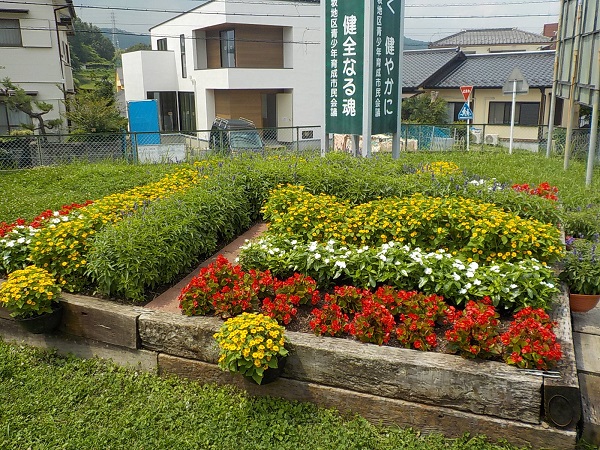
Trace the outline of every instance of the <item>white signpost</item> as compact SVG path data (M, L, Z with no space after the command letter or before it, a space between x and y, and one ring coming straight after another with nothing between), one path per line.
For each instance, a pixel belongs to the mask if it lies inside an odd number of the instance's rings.
M473 90L473 86L461 86L460 89L461 92L465 101L463 106L458 115L458 120L467 120L466 148L468 152L470 148L470 121L474 119L473 112L469 105L470 100L470 96Z
M507 95L512 94L511 118L509 148L509 154L512 154L514 134L514 121L516 105L516 94L527 94L529 91L529 86L522 73L519 68L515 67L503 87L503 94Z

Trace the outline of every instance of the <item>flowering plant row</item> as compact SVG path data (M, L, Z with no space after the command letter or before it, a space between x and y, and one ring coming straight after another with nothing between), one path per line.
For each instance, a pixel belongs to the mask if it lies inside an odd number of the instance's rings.
M297 313L298 304L309 302L320 307L313 308L310 328L318 335L338 336L347 333L361 341L382 345L395 336L404 347L427 351L438 346L436 324L450 324L446 336L449 343L448 351L470 357L490 358L503 354L508 364L520 364L529 367L546 368L554 361L560 358L560 348L552 331L552 324L542 310L526 309L515 317L528 319L525 325L517 322L504 334L500 336L498 315L488 296L477 302L469 300L465 311L458 311L445 303L443 297L395 289L389 286L382 286L373 291L352 286L338 286L321 298L311 278L296 274L284 282L276 279L269 272L243 271L239 265L233 265L220 255L216 262L206 267L183 289L179 298L183 312L189 315L213 313L237 316L262 308L262 314L286 326ZM242 337L235 342L228 342L227 350L244 353ZM530 339L522 334L524 327L543 330ZM266 362L257 356L248 362L264 368ZM520 342L528 342L529 346L517 349ZM509 347L509 355L501 349L504 343Z
M33 238L40 228L49 224L54 223L54 224L69 220L69 216L77 213L73 210L77 210L93 203L92 201L87 201L82 204L77 203L73 203L69 205L63 205L60 210L56 211L48 210L44 211L28 223L23 219L19 219L9 224L5 222L0 223L0 273L9 273L15 270L24 268L28 263L29 250L28 246Z
M151 201L169 196L176 192L187 189L198 181L198 171L190 168L178 170L157 182L137 187L125 192L106 196L94 202L89 201L82 205L70 205L61 209L58 214L45 212L36 218L29 227L18 225L12 231L19 230L13 239L3 244L3 258L5 270L9 272L26 263L32 263L49 271L59 280L64 289L73 292L80 290L86 282L85 272L86 258L90 240L97 231L109 224L114 223L139 210L143 210Z
M556 201L558 200L558 188L555 186L551 186L548 182L544 182L535 187L531 186L528 184L516 184L512 185L512 189L518 192L522 192L526 193L530 195L537 196L551 200Z
M270 270L275 276L285 276L294 272L300 272L315 279L320 288L326 288L331 284L350 284L365 288L385 284L404 290L418 290L427 294L438 294L455 304L461 304L470 299L481 299L487 296L491 298L494 305L506 309L516 310L527 306L548 309L559 289L554 270L534 259L526 259L513 263L504 261L496 264L484 265L452 255L443 250L428 252L392 241L376 247L362 246L363 247L347 246L333 240L323 243L303 243L293 239L284 239L268 235L256 240L247 242L242 248L238 262L246 269Z
M550 224L545 224L532 219L525 220L492 204L461 197L428 197L418 194L403 198L386 198L351 207L348 203L323 194L316 196L305 191L303 186L289 186L274 190L262 210L266 220L270 220L270 233L307 241L326 241L332 238L344 244L377 246L390 241L395 241L429 251L442 248L452 253L478 261L514 260L531 257L548 262L556 261L563 253L559 229Z

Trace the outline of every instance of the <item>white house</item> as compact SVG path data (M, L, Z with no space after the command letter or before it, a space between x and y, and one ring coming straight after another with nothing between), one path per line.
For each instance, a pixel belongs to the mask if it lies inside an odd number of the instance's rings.
M229 119L243 117L253 121L257 127L282 127L319 125L324 105L323 90L324 77L319 65L322 58L321 52L320 9L318 1L266 1L261 2L209 1L196 8L151 28L152 51L139 51L122 55L126 101L158 99L160 125L162 130L209 130L216 116ZM278 140L285 142L296 138L291 133L278 135ZM306 139L320 139L318 128L305 135Z
M7 78L38 100L52 104L54 109L43 118L48 119L60 118L65 109L64 102L65 92L73 92L74 88L67 35L73 32L72 21L75 17L75 11L71 0L38 0L34 2L0 2L0 80ZM19 127L21 123L30 123L29 117L22 113L10 110L3 101L0 93L0 134L6 134L11 130Z

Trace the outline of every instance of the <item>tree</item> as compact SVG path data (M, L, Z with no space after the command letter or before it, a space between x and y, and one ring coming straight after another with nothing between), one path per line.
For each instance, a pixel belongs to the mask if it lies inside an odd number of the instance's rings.
M94 92L80 92L73 97L67 100L67 111L64 116L74 124L72 132L77 133L95 133L120 131L127 128L127 119L121 115L114 101L114 97L108 98L100 96Z
M424 124L444 124L448 122L447 102L437 96L432 97L430 93L425 93L402 100L402 121Z
M36 100L26 93L24 89L12 83L9 78L4 78L1 83L3 87L2 89L3 93L6 98L6 103L10 108L18 110L29 116L33 121L37 121L38 126L31 126L24 124L20 124L24 128L30 129L33 131L37 129L42 135L46 135L46 130L55 128L62 123L62 119L44 120L44 116L54 109L52 104L45 102Z
M100 63L110 63L114 57L115 49L110 39L103 35L99 28L91 24L83 22L77 17L74 21L75 36L69 36L69 43L71 50L71 58L74 69L78 69L83 65L93 62Z

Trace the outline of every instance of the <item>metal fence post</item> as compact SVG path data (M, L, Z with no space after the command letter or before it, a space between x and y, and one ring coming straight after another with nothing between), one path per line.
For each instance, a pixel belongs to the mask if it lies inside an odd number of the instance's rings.
M36 136L37 145L38 163L39 167L43 165L42 155L41 140L41 136L39 135Z
M299 147L300 132L299 128L301 128L297 126L296 129L296 151L298 154L300 150Z

